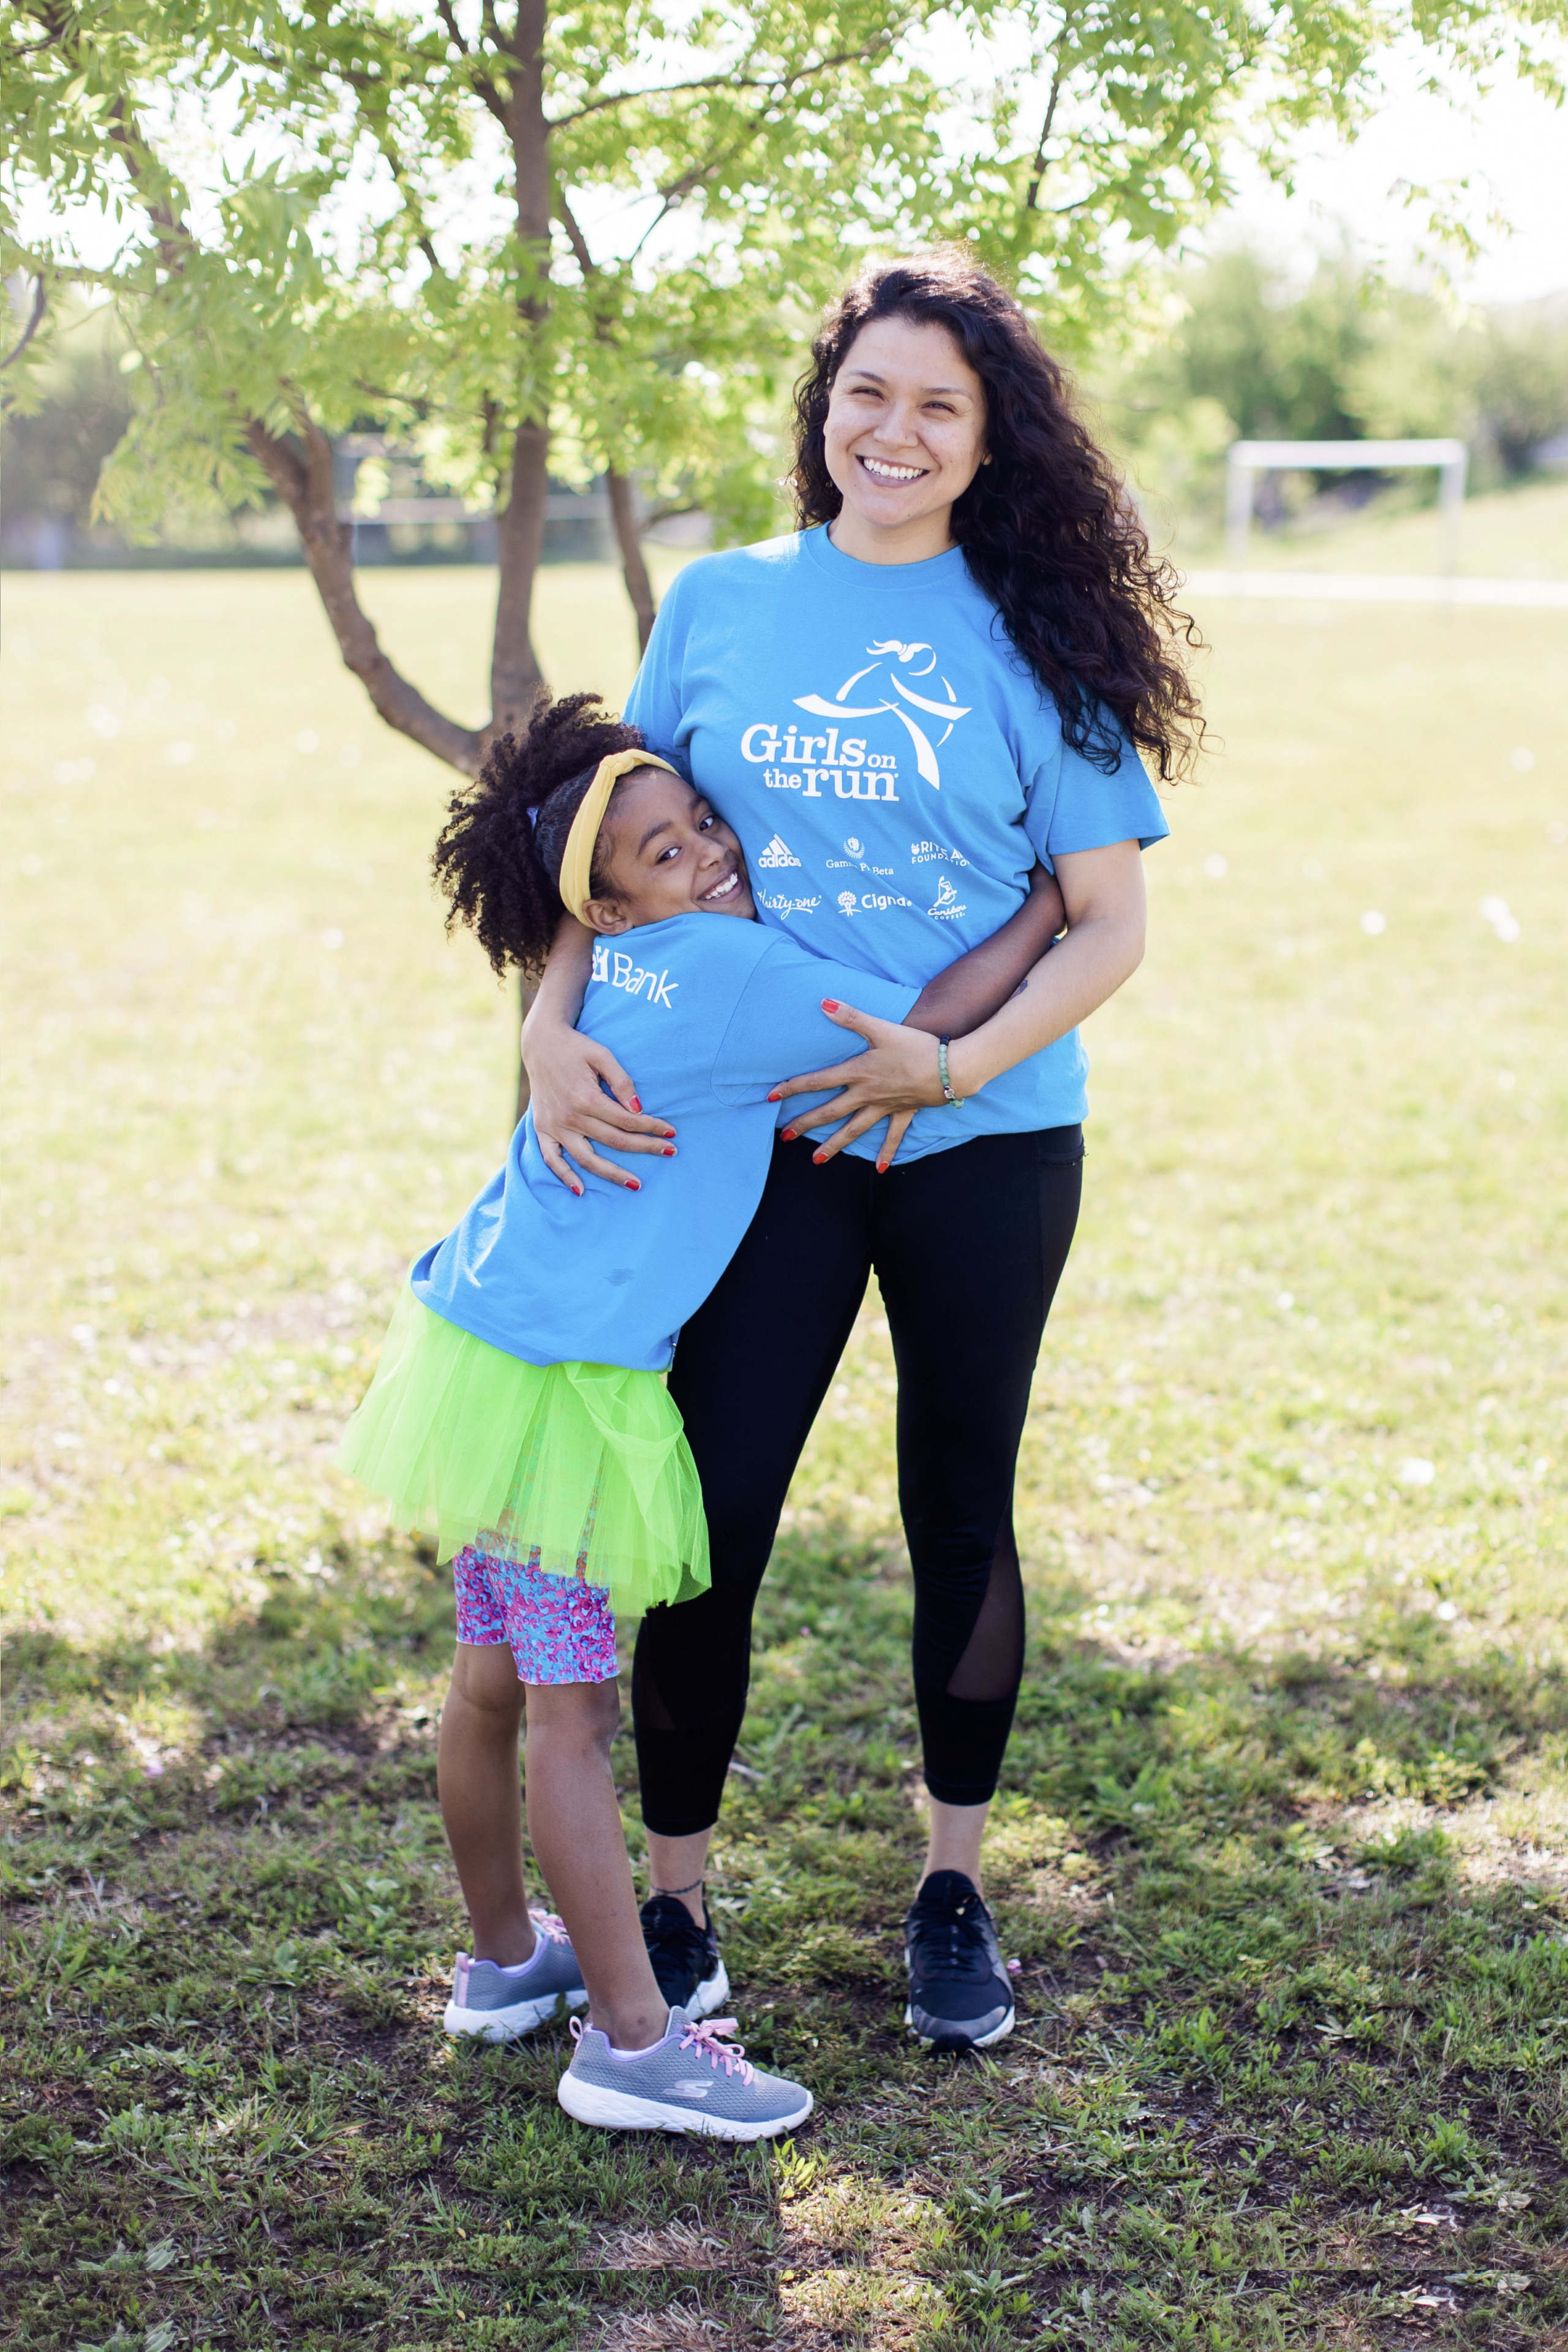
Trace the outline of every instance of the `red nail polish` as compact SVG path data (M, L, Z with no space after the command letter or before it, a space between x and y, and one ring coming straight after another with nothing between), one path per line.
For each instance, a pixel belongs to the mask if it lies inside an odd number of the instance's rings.
M672 1127L667 1127L664 1132L666 1140L673 1140L677 1132Z
M821 1150L813 1153L813 1163L818 1166L825 1164L826 1155Z
M796 1139L795 1130L787 1128L780 1131L779 1139L785 1142Z
M575 1197L581 1198L584 1197L584 1188L580 1185L574 1185L573 1190Z
M672 1146L667 1145L663 1148L662 1156L676 1156L675 1148Z
M839 1008L838 1002L832 1000L822 1000L822 1009L829 1013L837 1012Z
M642 1106L639 1099L634 1095L630 1101L630 1107L634 1112L640 1115L642 1111Z
M634 1178L626 1179L626 1188L635 1192L640 1191L640 1181Z
M783 1099L781 1091L775 1090L767 1094L766 1100L771 1103L775 1103Z
M879 1160L876 1164L876 1171L879 1174L887 1173L889 1163Z

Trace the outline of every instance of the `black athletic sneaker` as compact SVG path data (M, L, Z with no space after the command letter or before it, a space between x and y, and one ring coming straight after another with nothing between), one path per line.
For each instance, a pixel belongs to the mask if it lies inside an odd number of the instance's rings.
M704 1906L704 1926L699 1929L687 1907L678 1896L655 1894L642 1906L640 1915L646 1946L659 1990L671 2008L679 2008L697 2019L713 2014L730 1999L730 1986L708 1907Z
M927 1877L906 1917L905 1931L910 1994L905 2021L918 2038L937 2051L991 2046L1012 2031L1016 2016L1011 1987L989 1911L973 1884L963 1874L942 1870Z

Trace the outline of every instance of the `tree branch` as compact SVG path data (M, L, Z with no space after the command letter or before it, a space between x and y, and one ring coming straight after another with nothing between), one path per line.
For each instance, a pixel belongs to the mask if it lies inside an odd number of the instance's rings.
M374 628L357 600L353 562L353 526L339 521L335 509L332 446L325 432L300 408L298 426L304 455L254 417L244 425L246 440L294 518L305 556L346 667L361 680L382 719L464 774L476 772L485 740L479 730L464 728L442 715L399 673L380 646Z
M1032 168L1033 173L1024 206L1026 212L1037 210L1038 196L1045 174L1047 161L1046 151L1053 125L1062 82L1060 43L1067 30L1064 25L1063 35L1059 36L1056 52L1057 60L1047 110Z
M451 0L437 0L437 12L454 45L463 56L467 57L471 54L460 29Z
M378 109L372 122L372 134L396 185L403 193L405 205L416 221L414 242L426 258L434 277L442 275L441 267L399 150L392 133L390 121L384 109ZM372 112L363 102L367 93L380 95L380 89L371 78L348 68L343 78L360 98L362 120Z
M47 306L47 278L40 271L36 278L34 299L28 321L19 340L0 364L0 373L9 368L23 353L35 336L43 320Z
M243 425L246 440L294 518L304 554L346 666L364 685L374 706L384 721L465 774L477 771L485 739L441 715L397 670L380 647L374 628L358 603L353 564L353 527L337 521L331 443L297 402L304 458L253 415ZM157 234L159 257L172 274L180 270L192 238L187 226L167 205L146 191L148 147L122 93L105 115L110 140ZM69 29L61 21L62 42Z
M550 130L567 127L598 111L626 104L718 88L743 90L773 90L785 96L803 83L842 66L867 60L891 46L892 35L884 34L857 48L831 56L786 75L755 76L724 73L646 89L612 94L588 101L567 114L548 118Z
M637 624L640 653L647 650L658 610L643 551L633 483L607 458L605 478L612 519L622 562L623 577ZM555 207L586 284L590 286L601 276L563 189L557 187ZM595 331L596 339L605 343L614 340L609 321L595 309Z

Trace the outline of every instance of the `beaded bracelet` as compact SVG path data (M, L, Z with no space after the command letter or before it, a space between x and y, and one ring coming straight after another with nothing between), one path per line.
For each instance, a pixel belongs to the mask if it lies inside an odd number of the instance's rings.
M950 1107L961 1108L964 1099L956 1095L951 1083L948 1061L948 1050L951 1041L949 1034L940 1037L938 1055L939 1078L945 1103Z

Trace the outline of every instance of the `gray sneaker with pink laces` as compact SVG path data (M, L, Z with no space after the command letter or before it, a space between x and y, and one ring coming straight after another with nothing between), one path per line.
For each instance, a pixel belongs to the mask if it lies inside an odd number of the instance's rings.
M577 2046L558 2087L558 2102L576 2120L604 2129L656 2129L747 2142L774 2136L802 2124L815 2105L811 2093L787 2078L768 2074L746 2061L742 2048L731 2040L736 2021L696 2019L673 2007L663 2039L640 2052L615 2050L602 2031L573 2019L570 2029Z
M556 2014L558 2003L563 2000L568 2009L585 2007L588 1998L579 1966L563 1922L553 1914L529 1912L538 1937L535 1949L526 1963L508 1968L459 1952L456 1958L452 1996L442 2021L447 2033L501 2042L525 2035Z

